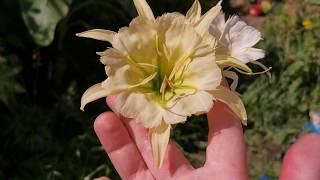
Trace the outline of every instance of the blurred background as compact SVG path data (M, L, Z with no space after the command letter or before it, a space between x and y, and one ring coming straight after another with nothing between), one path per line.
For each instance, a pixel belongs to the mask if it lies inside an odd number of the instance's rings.
M79 110L81 94L90 86L105 79L104 69L95 52L104 50L111 45L90 39L76 38L75 33L94 28L102 28L116 31L121 27L127 25L137 15L131 0L0 0L0 139L0 179L24 180L29 179L90 179L104 175L116 179L120 179L100 144L93 130L94 119L102 112L109 110L103 99L88 105L85 113ZM261 62L272 67L270 80L266 75L250 76L241 76L239 90L247 109L249 120L244 130L248 152L249 167L251 180L266 175L273 179L277 179L281 162L286 150L304 131L302 127L309 120L309 111L320 111L320 0L223 0L223 10L229 14L238 14L246 21L263 32L263 40L258 46L266 50L267 56ZM197 167L203 163L207 138L207 124L205 116L194 116L184 125L176 125L172 135L190 161ZM185 14L194 0L148 0L156 15L166 12L178 11ZM200 0L205 12L218 1L212 0Z

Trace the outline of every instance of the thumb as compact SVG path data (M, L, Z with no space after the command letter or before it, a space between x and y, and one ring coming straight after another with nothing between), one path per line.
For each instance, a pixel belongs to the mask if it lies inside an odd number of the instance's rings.
M304 179L313 180L320 180L320 134L311 133L301 137L297 142L290 147L285 156L281 170L280 177L281 180L287 180L285 179L296 180Z

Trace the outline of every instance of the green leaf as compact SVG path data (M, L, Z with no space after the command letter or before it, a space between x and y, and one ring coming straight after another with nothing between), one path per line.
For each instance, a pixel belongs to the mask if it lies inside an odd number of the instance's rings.
M54 37L55 30L58 22L67 14L71 0L20 0L21 12L24 22L27 27L30 34L38 45L45 46L49 45L53 41Z
M320 0L310 0L311 3L316 4L320 4Z

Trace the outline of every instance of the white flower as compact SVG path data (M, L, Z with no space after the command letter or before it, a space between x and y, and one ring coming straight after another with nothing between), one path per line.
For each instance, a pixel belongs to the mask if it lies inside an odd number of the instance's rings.
M265 54L263 50L252 47L257 44L261 39L261 33L256 29L248 25L244 21L240 21L239 16L232 16L225 22L225 15L221 12L217 18L213 21L210 27L210 33L214 36L219 38L219 39L216 51L216 55L228 55L244 63L255 61L259 59L264 58Z
M216 63L215 51L213 47L217 40L207 32L211 22L219 13L221 8L220 3L214 7L202 16L200 6L197 0L185 16L178 13L168 13L156 18L145 0L133 0L139 15L133 19L129 26L121 28L117 33L109 30L96 29L76 34L80 36L110 42L113 47L98 53L101 57L101 62L105 65L108 78L104 81L89 88L83 95L81 101L81 110L88 103L97 99L114 94L118 94L116 108L123 116L134 119L145 127L149 128L151 144L156 166L161 167L170 135L170 128L172 124L185 122L188 116L201 114L209 112L213 105L213 100L219 100L227 104L245 123L246 115L244 107L240 99L235 93L220 86L222 78L221 70Z

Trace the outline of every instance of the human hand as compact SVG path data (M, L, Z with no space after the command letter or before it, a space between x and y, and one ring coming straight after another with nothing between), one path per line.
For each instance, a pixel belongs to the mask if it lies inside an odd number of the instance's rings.
M242 127L239 119L222 103L216 102L213 109L208 114L208 121L209 127L208 144L206 152L206 161L203 167L195 170L171 140L169 143L166 156L163 164L160 169L154 166L153 161L152 150L148 138L148 131L133 120L122 117L118 115L114 108L115 97L108 97L107 102L109 106L115 113L109 112L104 113L99 116L94 123L94 127L99 139L119 174L124 179L142 179L146 180L153 179L181 179L185 180L190 179L234 179L238 180L247 179L247 168L245 148Z
M284 158L281 170L280 177L281 180L320 180L320 134L311 133L304 135L298 139L296 143L291 146L287 152Z
M163 165L160 169L156 168L153 164L152 150L148 138L148 133L146 129L139 125L133 120L122 117L118 113L107 112L100 115L95 122L94 127L99 139L122 179L142 179L146 180L153 179L222 179L234 179L239 180L244 179L248 179L245 147L241 124L238 118L222 103L216 102L213 109L208 114L208 122L209 126L208 145L206 153L206 161L203 167L196 169L195 170L171 140L170 141L165 159ZM299 139L288 151L284 159L283 165L281 169L280 179L284 180L288 179L293 180L297 179L320 180L320 135L314 134L308 134ZM114 110L115 97L108 97L107 101L109 106ZM102 177L98 180L106 180L106 177Z

